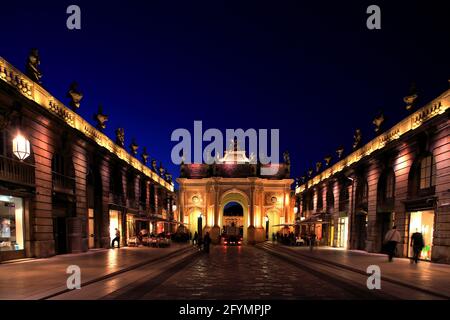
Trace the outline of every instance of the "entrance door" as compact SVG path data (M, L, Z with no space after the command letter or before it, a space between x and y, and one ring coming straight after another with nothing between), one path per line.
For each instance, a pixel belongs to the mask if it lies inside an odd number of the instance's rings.
M89 242L88 240L89 249L94 248L95 246L95 238L94 231L95 233L94 214L94 210L91 208L89 208L88 211L89 219L88 226L88 230Z
M64 254L68 252L67 233L67 228L66 217L55 217L53 220L54 233L55 241L55 253L58 254Z
M420 259L427 260L431 260L433 242L434 222L434 213L433 209L428 211L421 211L411 212L410 214L409 237L409 241L411 241L411 237L414 232L418 232L422 233L423 239L425 245L420 254ZM409 247L408 257L413 257L413 251L411 246L407 246Z
M340 219L339 217L338 228L338 233L337 246L342 248L346 248L347 247L348 231L348 217L341 217Z
M363 214L357 214L355 218L356 235L357 239L356 240L356 249L359 250L365 250L365 243L367 235L367 215Z

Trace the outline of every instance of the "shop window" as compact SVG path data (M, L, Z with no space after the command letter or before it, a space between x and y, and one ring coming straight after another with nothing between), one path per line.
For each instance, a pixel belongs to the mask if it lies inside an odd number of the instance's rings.
M23 202L22 198L0 195L0 251L16 251L24 249L24 233L23 214L24 216L23 207Z
M420 254L420 259L427 260L431 260L432 249L433 243L434 221L434 211L419 211L410 213L409 236L409 241L411 241L411 237L413 233L417 232L421 232L424 242L424 246ZM413 257L413 251L411 246L409 246L409 257Z

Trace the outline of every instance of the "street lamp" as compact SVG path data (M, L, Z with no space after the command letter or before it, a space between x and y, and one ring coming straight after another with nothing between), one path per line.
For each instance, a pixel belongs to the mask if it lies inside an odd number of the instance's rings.
M294 208L294 214L296 215L298 212L298 208L296 205Z
M13 154L21 161L25 160L30 154L30 142L23 136L18 132L18 133L12 142L13 148Z

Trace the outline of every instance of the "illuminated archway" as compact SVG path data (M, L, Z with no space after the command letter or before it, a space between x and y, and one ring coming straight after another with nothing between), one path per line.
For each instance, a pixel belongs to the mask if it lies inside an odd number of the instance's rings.
M278 227L276 226L284 223L284 217L282 220L280 217L280 213L278 209L272 208L267 210L265 215L264 218L269 220L267 224L264 220L263 225L265 231L268 235L268 239L272 239L272 233L276 233L281 230L282 227L278 226ZM267 228L268 225L268 230Z
M233 202L237 203L241 205L243 209L243 240L246 241L247 237L247 231L249 224L250 226L249 219L249 205L248 196L243 192L239 190L234 189L224 193L221 198L220 205L220 211L219 222L218 224L221 230L223 229L224 225L224 209L227 204Z
M189 228L189 230L192 234L192 236L194 235L197 230L198 232L198 218L201 213L202 215L202 231L206 226L206 220L205 215L199 207L195 207L190 209L188 217L188 221L184 221L188 224Z

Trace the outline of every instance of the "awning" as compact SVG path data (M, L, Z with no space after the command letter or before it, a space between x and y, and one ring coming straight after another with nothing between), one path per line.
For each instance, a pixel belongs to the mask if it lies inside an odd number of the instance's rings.
M318 213L309 217L304 220L299 222L299 224L326 224L330 223L331 219L331 214L327 213Z
M292 227L296 225L294 224L280 224L276 225L271 226L273 227Z

